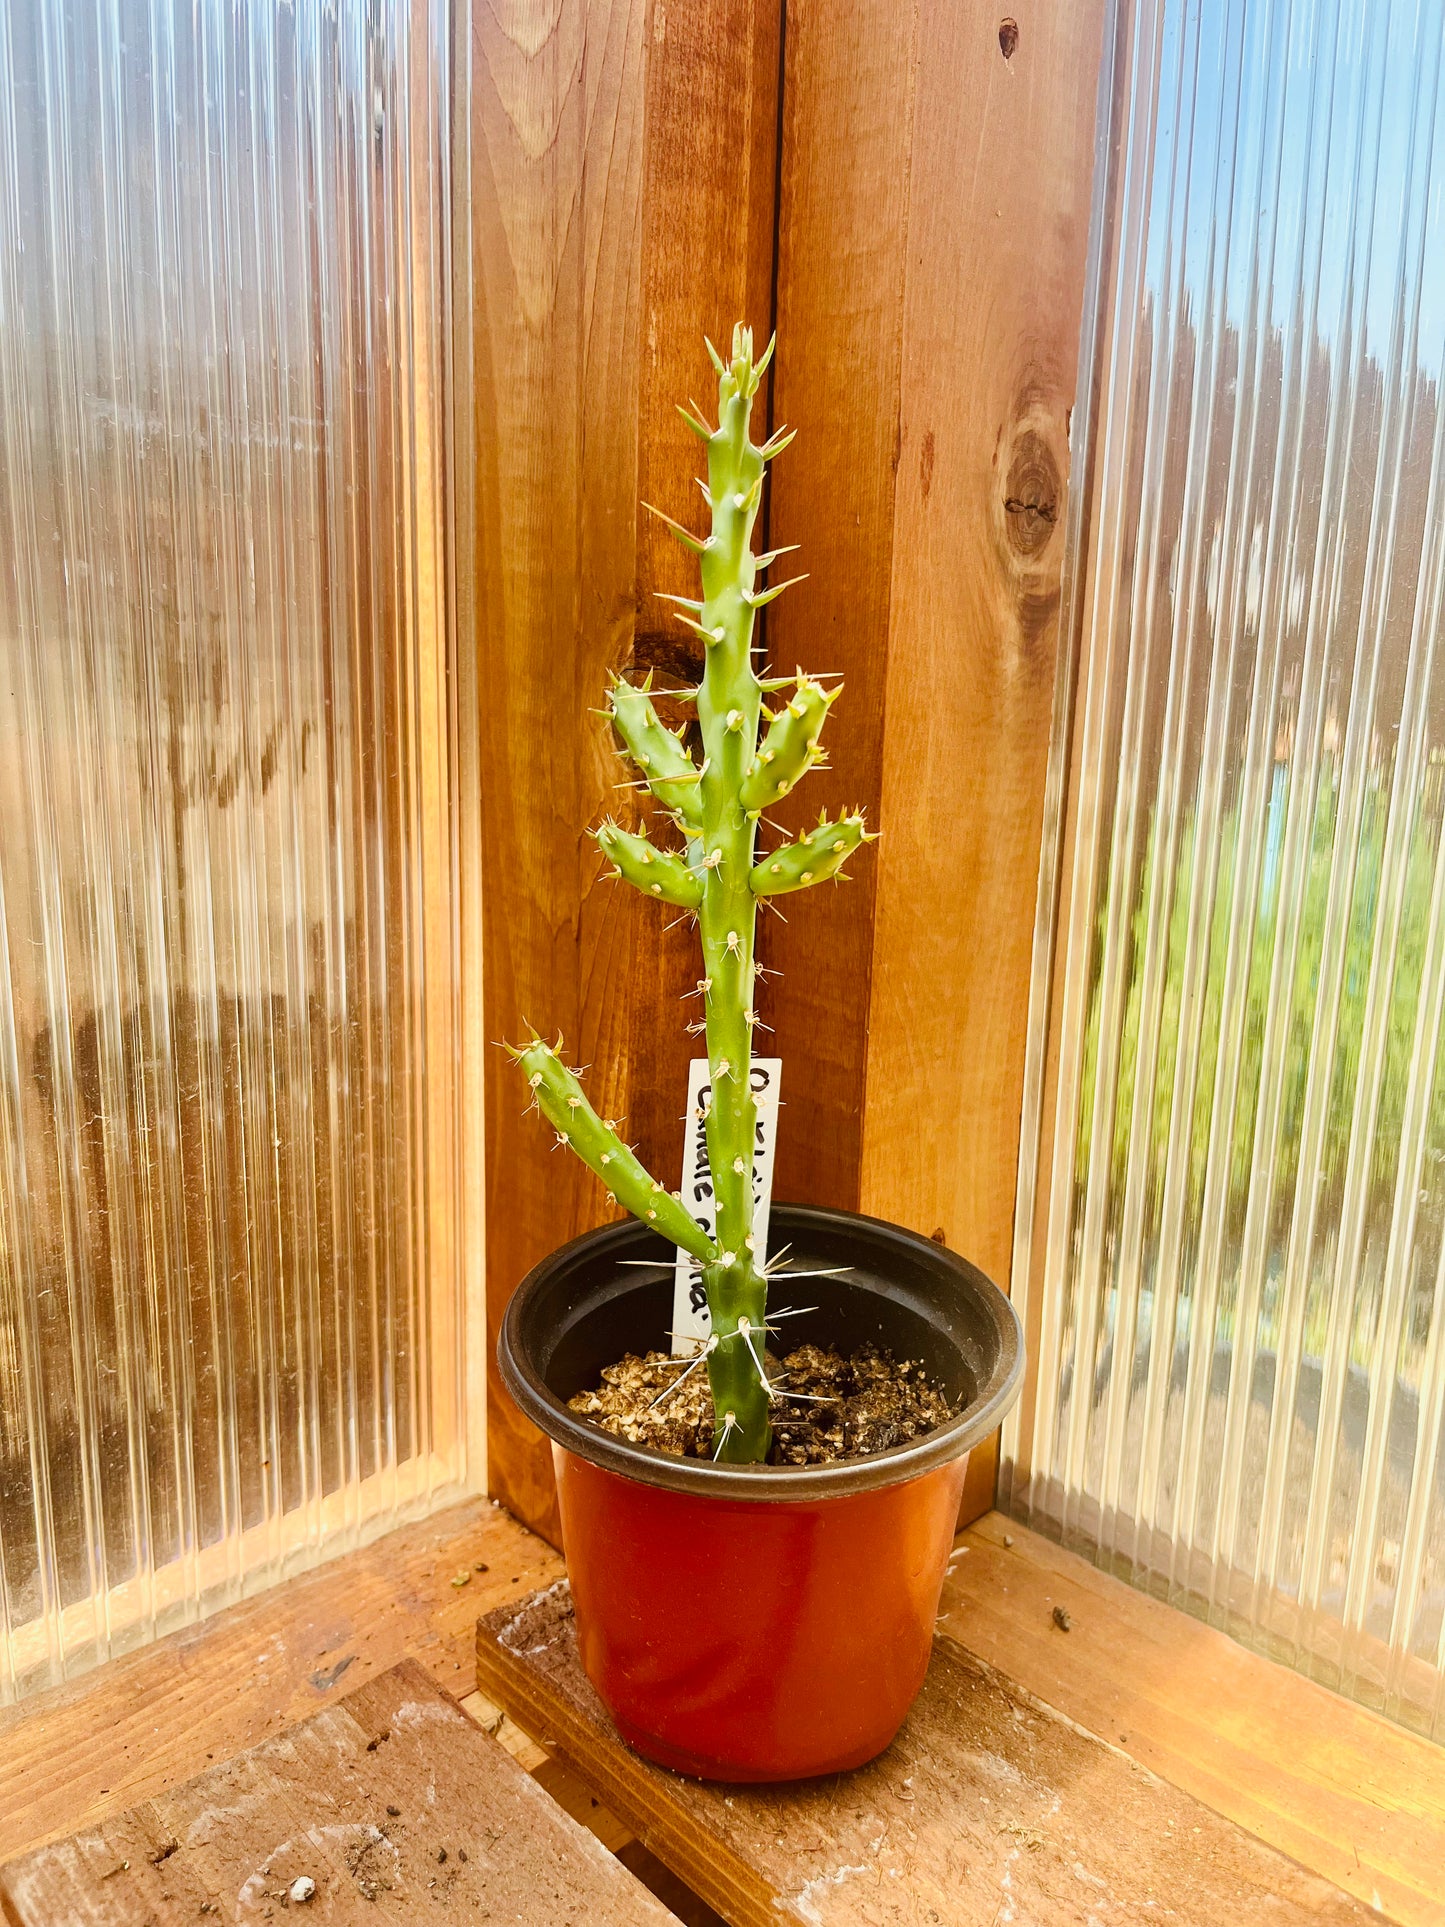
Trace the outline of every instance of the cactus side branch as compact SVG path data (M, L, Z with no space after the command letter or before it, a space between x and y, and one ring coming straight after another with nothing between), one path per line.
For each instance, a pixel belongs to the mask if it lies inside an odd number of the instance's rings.
M615 864L615 872L644 894L684 909L696 910L703 900L703 886L699 877L681 855L659 849L645 836L627 831L614 822L606 821L594 832L600 850Z
M772 719L740 786L739 799L744 810L758 812L787 795L809 768L819 760L818 741L829 708L841 692L841 683L829 690L799 671L790 700Z
M629 757L659 801L690 825L701 823L702 807L698 789L699 773L679 736L666 728L658 718L650 696L651 674L644 685L637 688L615 679L610 690L607 714L614 724Z
M505 1046L521 1068L539 1107L557 1132L559 1143L568 1145L602 1181L616 1201L704 1264L716 1261L717 1248L675 1195L668 1193L648 1172L610 1124L601 1119L589 1103L575 1074L563 1063L555 1046L535 1036L528 1046Z
M751 872L750 887L757 896L771 896L795 892L839 875L846 859L864 842L874 840L866 834L861 810L829 822L825 814L813 829L792 842L783 845L762 857Z

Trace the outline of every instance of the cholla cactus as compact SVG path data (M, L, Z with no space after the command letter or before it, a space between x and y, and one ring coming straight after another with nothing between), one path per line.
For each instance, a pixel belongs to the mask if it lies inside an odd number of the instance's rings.
M753 663L755 613L791 583L759 589L756 576L784 551L755 555L751 546L767 464L793 437L781 431L759 448L749 439L750 413L772 346L754 363L750 329L734 330L730 364L707 344L719 378L718 427L711 430L697 412L679 411L706 446L711 533L701 539L665 515L670 531L700 560L702 600L678 599L682 620L703 639L707 655L702 683L684 696L695 703L704 753L701 767L656 715L649 691L614 680L608 713L642 780L681 834L684 847L670 851L607 820L593 834L616 873L646 895L694 915L700 928L704 968L700 982L711 1084L706 1133L716 1204L715 1237L709 1237L674 1195L649 1175L613 1127L596 1114L555 1047L537 1038L513 1051L546 1118L621 1204L701 1264L712 1325L705 1352L716 1417L714 1458L735 1464L762 1460L772 1440L764 1356L767 1278L753 1233L753 1163L757 1120L749 1073L758 965L753 950L758 902L834 878L866 836L861 810L843 815L759 856L755 848L760 816L820 760L819 734L839 686L828 690L802 672L781 681L759 681ZM764 708L764 694L789 691L774 714Z

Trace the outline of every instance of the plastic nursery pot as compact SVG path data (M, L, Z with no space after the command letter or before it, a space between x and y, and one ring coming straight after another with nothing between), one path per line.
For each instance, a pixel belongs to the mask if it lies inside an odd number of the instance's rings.
M552 1438L581 1661L625 1740L642 1754L688 1776L731 1781L783 1781L856 1767L885 1749L898 1730L923 1680L970 1447L996 1426L1016 1396L1023 1355L1018 1319L1005 1296L972 1265L928 1240L876 1219L821 1208L775 1205L770 1240L797 1272L849 1266L842 1276L774 1283L771 1308L816 1307L788 1321L787 1342L832 1345L846 1353L869 1340L924 1365L958 1409L951 1422L899 1449L815 1468L724 1466L659 1453L616 1437L566 1409L566 1400L626 1352L666 1347L672 1308L673 1252L637 1222L613 1225L564 1246L527 1275L508 1307L498 1349L503 1378L524 1412ZM626 1262L657 1258L657 1270Z

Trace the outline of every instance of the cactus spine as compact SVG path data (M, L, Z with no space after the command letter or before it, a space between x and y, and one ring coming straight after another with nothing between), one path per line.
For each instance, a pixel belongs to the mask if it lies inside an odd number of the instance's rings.
M706 445L711 532L700 538L666 516L661 517L700 563L702 599L668 598L705 644L705 669L694 699L704 749L701 767L658 718L648 689L614 681L607 712L640 776L683 836L683 850L669 851L609 820L593 834L617 874L649 896L695 914L703 951L702 993L710 1075L706 1133L716 1208L715 1237L709 1238L676 1197L651 1178L611 1126L598 1117L555 1048L537 1037L514 1051L543 1114L621 1204L700 1261L712 1323L706 1362L716 1415L714 1458L735 1464L762 1460L772 1440L764 1359L767 1280L753 1234L753 1166L757 1119L750 1074L756 980L755 929L758 899L796 891L840 874L844 861L867 838L861 811L830 820L759 858L755 848L760 815L819 761L819 735L838 688L827 690L806 675L764 684L754 672L755 613L792 583L758 589L757 575L784 551L755 556L752 543L767 463L793 438L781 431L760 447L750 439L751 407L773 346L754 362L750 330L737 327L728 363L707 343L719 379L718 426L711 429L697 412L679 411ZM774 715L764 708L764 693L791 690Z

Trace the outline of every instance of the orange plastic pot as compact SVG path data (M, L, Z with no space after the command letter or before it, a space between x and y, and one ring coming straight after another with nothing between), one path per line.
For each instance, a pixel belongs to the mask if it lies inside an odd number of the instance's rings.
M729 1781L787 1780L854 1768L877 1755L895 1736L923 1679L970 1446L994 1427L1015 1396L1022 1361L1018 1320L1001 1292L964 1260L915 1234L854 1214L775 1205L772 1234L799 1271L847 1267L790 1326L790 1336L847 1350L868 1339L925 1363L958 1408L951 1423L897 1450L816 1468L726 1467L660 1454L612 1436L568 1410L565 1399L626 1351L661 1346L671 1313L672 1259L644 1226L619 1224L573 1242L531 1272L510 1304L498 1351L504 1378L523 1409L551 1436L582 1664L626 1741L641 1753L685 1775Z
M777 1503L693 1497L617 1475L554 1445L561 1513L583 1665L625 1740L639 1752L685 1775L736 1781L785 1780L850 1769L875 1757L892 1741L923 1681L943 1577L958 1514L966 1456L901 1484L833 1499Z

